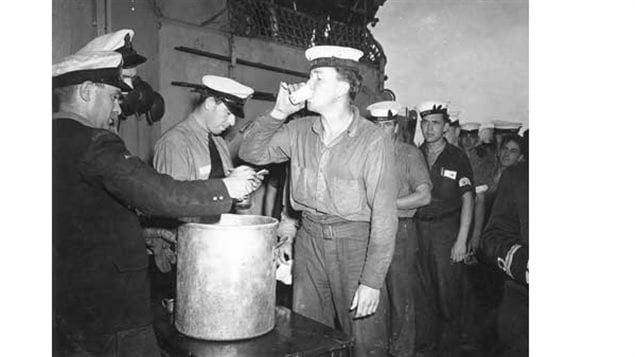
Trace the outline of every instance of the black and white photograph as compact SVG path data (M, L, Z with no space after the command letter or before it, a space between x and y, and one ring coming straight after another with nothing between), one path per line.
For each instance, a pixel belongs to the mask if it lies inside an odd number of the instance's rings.
M4 355L101 356L226 356L257 357L290 356L505 357L572 355L631 356L632 306L632 194L627 192L631 159L633 56L629 51L629 11L618 7L566 4L554 7L535 0L55 0L33 11L36 30L23 30L25 19L16 17L4 32L29 50L11 49L12 95L32 93L14 104L10 115L25 127L7 130L7 182L14 219L8 219L7 273L24 273L10 280L1 305L10 312L14 333L37 343L16 343ZM51 85L52 93L35 96Z

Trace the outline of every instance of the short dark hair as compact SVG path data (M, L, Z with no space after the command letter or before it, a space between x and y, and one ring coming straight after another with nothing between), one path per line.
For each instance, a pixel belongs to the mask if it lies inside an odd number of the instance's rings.
M521 154L526 157L527 150L524 138L517 134L504 134L501 139L501 143L499 147L499 149L503 147L506 144L510 142L514 142L519 146Z
M349 93L349 97L352 102L360 91L363 80L363 78L358 70L353 69L344 67L335 67L337 74L339 79L348 82L350 86Z
M60 104L70 102L73 98L74 94L77 89L78 85L71 85L68 86L53 88L53 111L54 113L59 111Z
M198 98L195 101L193 107L195 109L197 109L204 104L207 98L214 98L215 102L218 103L222 102L222 100L216 97L211 96L206 94L200 94Z

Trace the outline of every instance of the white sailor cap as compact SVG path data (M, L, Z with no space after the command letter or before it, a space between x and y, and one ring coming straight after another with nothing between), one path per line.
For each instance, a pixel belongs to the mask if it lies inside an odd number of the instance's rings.
M443 114L446 118L448 117L447 112L449 102L445 101L424 101L415 106L421 117L430 114Z
M305 57L310 63L310 69L321 67L341 67L353 69L359 73L359 69L357 65L364 53L360 50L348 47L325 45L321 45L308 48L305 52Z
M395 120L397 115L404 114L405 106L398 102L394 101L380 101L370 105L366 108L369 112L373 120L380 121Z
M196 91L205 95L212 96L223 101L227 107L227 109L237 117L244 118L244 105L249 98L253 95L254 91L251 87L246 86L232 79L226 77L211 75L206 75L202 77L203 86Z
M460 126L459 119L459 117L460 111L453 111L448 113L450 124L451 126L458 127Z
M68 56L52 66L53 87L56 88L80 84L86 81L108 84L119 88L125 92L133 90L122 80L121 74L122 70L122 56L120 53L111 51L101 51L99 52L90 52Z
M481 131L487 129L494 129L495 127L493 122L489 121L488 122L484 122L480 124L479 131Z
M481 125L480 123L476 122L466 122L460 124L461 130L462 131L469 132L478 131Z
M519 130L523 123L519 122L513 122L509 121L495 120L493 122L495 130L501 132L509 132L518 133Z
M77 52L78 54L82 53L98 51L115 51L121 53L123 57L123 68L126 69L135 67L147 61L145 57L138 54L132 46L132 39L134 36L134 31L130 29L123 29L117 31L105 34L101 36L97 37L92 40Z

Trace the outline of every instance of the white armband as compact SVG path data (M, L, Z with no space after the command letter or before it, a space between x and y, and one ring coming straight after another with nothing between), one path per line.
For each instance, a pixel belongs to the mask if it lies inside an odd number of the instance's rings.
M485 192L489 189L488 185L484 184L475 187L475 193L480 193Z

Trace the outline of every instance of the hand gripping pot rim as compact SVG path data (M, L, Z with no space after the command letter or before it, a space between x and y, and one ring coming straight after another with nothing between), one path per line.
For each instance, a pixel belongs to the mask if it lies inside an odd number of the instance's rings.
M289 99L292 104L297 105L311 98L313 93L310 85L306 84L303 85L298 89L294 91L289 94Z

